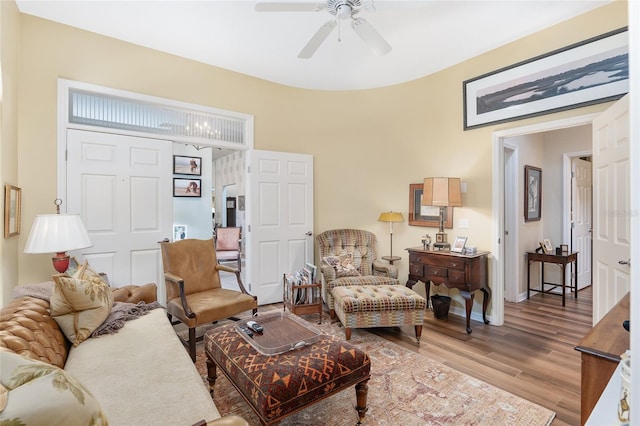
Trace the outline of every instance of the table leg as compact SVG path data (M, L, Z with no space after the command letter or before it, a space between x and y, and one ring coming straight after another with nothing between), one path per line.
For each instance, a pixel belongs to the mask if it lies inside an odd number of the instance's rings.
M460 293L465 300L466 322L466 329L467 333L471 333L472 331L471 327L470 326L470 317L473 304L474 297L474 293L470 293L465 291L461 291Z
M532 262L528 260L527 279L527 299L531 298L530 297L530 270Z
M209 390L212 397L213 397L214 389L214 385L217 378L217 370L215 362L210 359L208 355L206 360L207 370L207 380L209 384Z
M564 263L561 265L562 271L562 305L564 308L565 304L565 298L566 294L565 290L566 282L566 263Z
M357 404L355 408L358 413L359 420L357 424L361 424L362 420L364 420L365 415L368 409L367 404L368 384L369 378L360 382L355 385L356 392Z
M577 294L578 287L577 289L578 277L578 263L577 254L574 263L574 269L575 267L574 276L574 295L575 299L577 299L578 293Z
M483 320L485 324L489 324L489 322L486 317L486 313L488 306L489 302L491 299L491 292L490 288L486 287L484 287L480 289L484 294L483 303Z

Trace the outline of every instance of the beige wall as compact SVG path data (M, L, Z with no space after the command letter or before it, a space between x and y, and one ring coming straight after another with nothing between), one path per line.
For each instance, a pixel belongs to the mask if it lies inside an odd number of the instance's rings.
M18 93L18 47L20 18L16 3L3 1L0 4L0 136L0 172L3 195L5 183L19 187L18 176L18 122L17 117ZM0 276L0 306L4 306L4 301L10 300L11 292L14 285L18 280L18 254L19 238L14 236L7 239L3 238L0 247L0 255L2 272ZM25 225L23 221L23 233Z
M53 200L56 194L56 105L56 78L63 78L247 113L255 116L255 149L309 153L315 157L315 233L335 227L356 227L372 230L380 239L380 255L388 251L388 227L376 220L381 211L392 210L407 213L409 185L431 175L457 175L469 184L463 199L464 207L456 209L454 219L468 218L470 229L448 231L450 236L469 235L469 244L490 250L493 236L491 201L492 169L491 134L496 130L603 110L606 104L469 131L462 130L462 81L578 41L624 26L627 22L626 2L617 2L430 76L408 83L381 89L351 92L323 92L290 88L125 43L25 15L21 19L21 35L19 129L19 181L26 199L23 222L28 228L36 213L53 211ZM399 264L401 277L407 277L407 258L402 248L419 245L421 235L434 229L407 226L406 222L394 228L394 254L405 255ZM50 273L49 257L19 254L19 282L26 283L46 279ZM24 232L20 239L20 252L26 240Z

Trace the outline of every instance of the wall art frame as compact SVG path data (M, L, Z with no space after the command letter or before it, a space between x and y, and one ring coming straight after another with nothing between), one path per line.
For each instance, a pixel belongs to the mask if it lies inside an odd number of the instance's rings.
M7 184L5 187L4 212L4 238L7 238L19 235L21 230L21 188Z
M542 172L541 168L525 165L524 172L524 218L525 222L541 220L542 188Z
M468 80L463 82L464 130L522 119L615 100L629 92L628 36L627 27L615 30Z
M173 180L174 183L173 188L173 197L201 197L201 179L175 178Z
M202 157L187 156L175 155L173 157L173 173L175 174L188 175L201 176L202 172L201 165L202 167Z
M439 207L433 206L422 206L421 204L423 192L423 183L417 183L415 184L410 184L409 205L408 224L415 226L432 227L439 228ZM444 228L453 229L453 207L448 207L445 209L444 224Z

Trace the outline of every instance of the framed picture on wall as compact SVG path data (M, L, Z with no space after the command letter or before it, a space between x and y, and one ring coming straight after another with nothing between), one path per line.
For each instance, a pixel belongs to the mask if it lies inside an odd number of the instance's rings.
M176 241L183 240L187 238L187 225L174 225L173 228L173 236L174 236L173 240Z
M195 175L200 176L202 173L201 169L202 161L202 157L195 157L175 155L173 157L173 174L191 175Z
M173 197L201 197L201 179L196 179L174 178Z
M423 184L421 183L410 184L409 209L408 225L439 228L439 207L433 206L422 206ZM448 207L445 209L444 222L444 227L449 229L453 228L453 207Z
M542 176L541 168L526 165L524 172L524 218L525 222L532 221L537 221L541 220Z
M6 238L19 235L21 230L21 188L10 185L5 185L4 219L4 237Z

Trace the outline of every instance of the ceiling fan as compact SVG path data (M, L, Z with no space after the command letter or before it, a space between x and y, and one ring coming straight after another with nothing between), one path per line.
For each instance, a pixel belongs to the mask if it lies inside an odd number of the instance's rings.
M363 18L355 17L363 8L374 11L373 1L349 0L328 0L324 2L311 3L305 2L258 2L255 6L256 12L312 12L327 11L335 17L321 26L297 56L299 58L306 59L311 58L324 41L339 24L340 20L351 19L351 26L354 31L374 53L381 56L390 52L392 48L380 34L376 31L372 25Z

